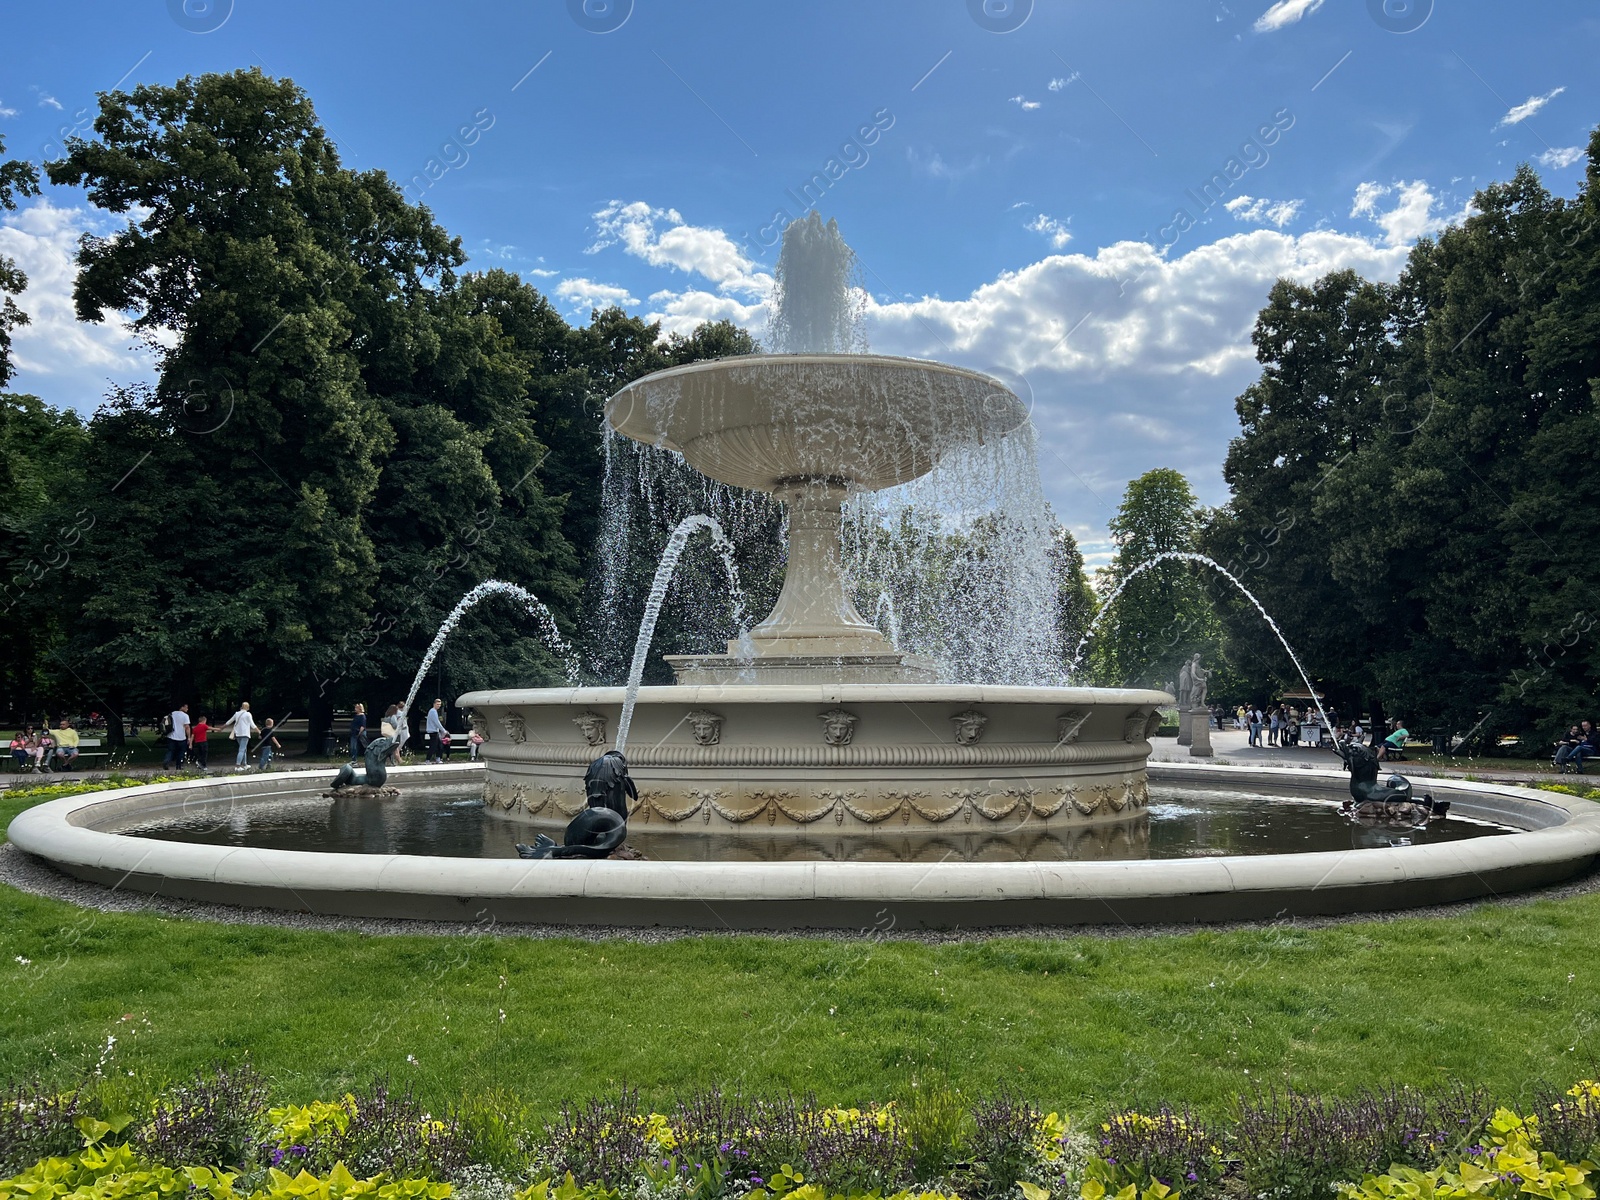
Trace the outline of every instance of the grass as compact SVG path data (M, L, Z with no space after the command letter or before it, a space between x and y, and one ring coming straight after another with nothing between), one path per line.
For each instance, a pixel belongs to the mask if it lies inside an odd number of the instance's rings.
M430 1104L499 1088L540 1109L630 1083L658 1102L685 1088L715 1084L762 1092L814 1089L825 1102L857 1102L904 1093L914 1076L939 1074L970 1093L1004 1085L1078 1113L1166 1098L1216 1113L1255 1082L1343 1092L1382 1082L1426 1084L1454 1077L1484 1084L1511 1100L1537 1077L1566 1082L1592 1071L1600 1046L1595 995L1600 976L1600 896L1478 908L1447 918L1118 938L1001 939L963 944L698 937L660 944L495 937L370 936L209 924L153 915L96 913L0 887L0 1080L39 1076L64 1085L97 1067L148 1088L216 1061L249 1057L286 1100L332 1096L381 1072L413 1085ZM0 822L29 802L0 797Z

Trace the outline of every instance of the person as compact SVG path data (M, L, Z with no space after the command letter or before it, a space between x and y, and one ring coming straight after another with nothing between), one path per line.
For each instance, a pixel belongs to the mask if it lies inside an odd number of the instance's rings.
M250 710L250 703L241 701L239 708L226 722L231 731L230 735L236 742L236 768L242 768L246 766L248 758L248 748L251 736L259 731Z
M1268 720L1268 746L1278 746L1282 728L1281 715L1281 706L1271 708Z
M181 769L184 763L190 735L189 731L190 723L187 703L181 703L173 710L169 718L170 728L166 735L166 752L163 762L163 768Z
M1570 728L1567 735L1557 746L1554 763L1558 770L1564 773L1571 771L1580 774L1584 774L1584 763L1587 757L1594 755L1600 748L1595 727L1591 721L1584 720Z
M190 745L191 757L202 772L208 770L208 746L209 726L206 715L202 713L199 718L191 727L191 741Z
M30 756L25 734L19 730L10 741L9 748L14 761L14 770L21 771L26 768Z
M37 769L43 773L50 773L55 745L47 717L36 739L37 763Z
M364 755L367 744L367 720L364 705L358 702L354 707L349 730L349 740L350 756L352 760L360 759Z
M1242 731L1246 728L1247 720L1247 715L1245 706L1239 705L1236 710L1234 720L1236 730Z
M282 748L275 735L275 723L273 718L267 717L264 726L260 731L261 737L257 766L257 770L262 771L266 770L273 758L275 752L281 752Z
M443 699L436 699L427 714L425 729L427 740L427 763L433 764L442 761L443 745L441 739L445 731L443 716Z
M1259 747L1263 721L1263 715L1258 706L1252 706L1248 714L1249 728L1249 736L1248 745Z
M468 735L469 751L469 760L475 761L478 757L479 749L485 739L481 735L476 729L472 729Z
M80 752L80 736L70 720L64 717L60 720L56 736L56 746L55 760L64 771L73 769Z
M410 735L408 714L403 702L397 702L394 706L395 738L395 745L391 753L391 760L396 766L401 764L405 754L405 748L409 741Z
M1379 759L1385 761L1393 759L1404 760L1403 748L1410 735L1402 720L1396 718L1395 723L1395 728L1384 740L1379 749Z

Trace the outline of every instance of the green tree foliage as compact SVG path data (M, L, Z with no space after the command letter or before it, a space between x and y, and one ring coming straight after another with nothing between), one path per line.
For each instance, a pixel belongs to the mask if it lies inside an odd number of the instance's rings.
M1600 482L1596 390L1600 381L1600 138L1591 140L1587 181L1574 202L1553 197L1529 168L1479 193L1468 221L1416 246L1399 283L1390 289L1335 275L1308 289L1280 283L1258 323L1255 337L1264 375L1237 402L1244 431L1228 457L1233 500L1212 522L1207 542L1250 565L1247 581L1261 592L1329 683L1404 715L1410 727L1517 731L1542 741L1600 702L1599 519L1590 500Z
M49 171L55 184L86 186L91 203L129 218L123 230L82 243L75 297L82 320L123 314L159 356L156 385L115 389L85 428L44 406L10 397L3 412L8 468L0 487L34 499L6 507L40 525L88 514L73 553L29 590L29 601L69 615L44 633L72 680L50 686L70 703L138 714L161 710L174 695L217 706L245 696L277 713L289 708L324 725L335 704L399 699L439 621L468 587L495 575L527 586L547 602L569 637L578 633L587 558L599 532L602 400L619 385L647 371L720 353L749 352L749 339L725 324L662 340L659 327L611 309L573 330L535 289L503 271L461 275L460 247L382 173L345 169L304 94L290 82L243 70L103 95L93 140L74 139ZM439 662L445 696L482 683L555 683L563 670L526 617L491 599L485 616L466 621ZM75 471L53 473L10 450L50 438ZM7 540L8 562L31 545L21 536Z
M1343 270L1307 286L1280 280L1273 288L1252 335L1263 374L1236 402L1243 432L1232 443L1222 471L1233 495L1229 504L1213 514L1201 539L1203 548L1257 595L1286 631L1310 671L1357 697L1371 692L1375 677L1355 666L1352 648L1398 645L1403 631L1392 623L1397 599L1386 585L1359 594L1328 571L1331 558L1360 533L1346 525L1342 507L1356 458L1378 443L1387 446L1413 422L1409 405L1384 387L1398 352L1389 337L1395 317L1394 290ZM1226 657L1243 675L1258 699L1281 685L1302 686L1286 656L1250 602L1224 581L1209 584L1224 619Z
M1211 604L1193 563L1167 560L1134 575L1142 565L1169 551L1195 551L1203 515L1188 481L1177 471L1160 467L1130 482L1109 529L1119 549L1111 565L1102 571L1097 582L1104 604L1118 586L1127 583L1089 647L1089 666L1094 679L1101 684L1162 686L1175 679L1182 662L1197 649L1214 647L1216 634Z
M27 284L26 276L13 259L0 254L0 389L5 386L15 371L10 352L12 329L29 321L27 314L17 307L12 297L22 292ZM15 211L17 196L27 197L38 194L38 172L31 164L18 160L0 161L0 211ZM5 141L0 138L0 157L5 153Z
M72 619L72 609L59 604L56 581L80 549L85 532L92 527L92 514L56 509L55 499L75 491L88 438L76 414L54 410L32 395L0 393L0 617L6 625L6 653L0 656L0 711L37 712L44 698L58 692L64 670L52 652Z

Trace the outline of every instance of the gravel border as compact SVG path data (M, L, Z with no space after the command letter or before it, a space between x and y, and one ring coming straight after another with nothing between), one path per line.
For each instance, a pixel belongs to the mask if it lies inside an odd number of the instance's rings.
M1385 912L1207 924L1036 926L954 930L724 930L664 926L655 928L509 923L446 922L354 917L207 903L118 890L76 879L7 843L0 845L0 883L23 892L101 912L148 914L219 924L264 926L305 931L354 933L369 936L426 936L435 937L492 936L658 944L689 938L769 938L849 942L888 941L940 944L976 943L1005 938L1033 938L1054 941L1076 938L1166 938L1206 932L1226 932L1257 929L1322 929L1354 924L1384 924L1403 919L1450 919L1492 904L1517 906L1600 893L1600 868L1562 884L1512 895Z

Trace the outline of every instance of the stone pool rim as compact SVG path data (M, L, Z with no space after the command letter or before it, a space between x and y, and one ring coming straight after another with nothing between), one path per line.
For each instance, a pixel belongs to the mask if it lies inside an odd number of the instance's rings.
M190 900L343 916L594 926L746 929L1001 928L1011 926L1210 923L1389 911L1504 895L1565 881L1590 869L1600 857L1600 803L1509 785L1430 777L1421 786L1453 802L1452 815L1514 826L1518 833L1415 846L1192 859L968 863L608 861L555 862L275 850L175 842L103 832L90 826L172 798L210 801L320 791L336 772L316 770L207 778L87 793L47 802L18 814L7 831L13 845L74 877L112 887ZM1329 799L1344 792L1343 770L1150 762L1151 781L1239 788L1255 785ZM482 764L396 768L396 783L470 783Z

